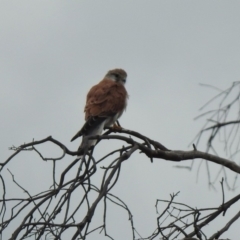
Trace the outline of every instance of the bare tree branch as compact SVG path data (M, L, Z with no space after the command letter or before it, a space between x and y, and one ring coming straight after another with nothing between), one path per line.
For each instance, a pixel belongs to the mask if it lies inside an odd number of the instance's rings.
M187 240L194 239L217 239L231 227L240 217L240 211L234 216L217 231L213 232L210 238L205 233L205 227L220 216L225 216L226 211L240 200L240 193L225 203L226 195L224 185L229 189L236 189L237 176L240 172L239 162L232 161L240 155L240 82L235 82L227 89L219 93L201 108L204 109L217 100L221 101L217 109L207 111L198 117L208 116L206 123L193 142L193 150L189 151L171 150L159 142L132 130L107 128L106 132L100 136L90 136L86 141L95 139L99 142L113 139L118 141L121 147L110 151L103 157L99 158L94 155L94 150L82 149L78 151L71 151L62 143L50 136L44 139L23 144L18 147L13 146L9 148L15 152L0 164L0 182L2 189L0 201L0 239L2 239L5 232L9 230L12 226L16 226L12 232L11 240L32 238L37 239L49 239L62 240L67 235L69 240L84 239L98 230L108 239L115 239L109 234L108 221L108 207L109 201L127 212L132 240L154 239L159 238L163 240L183 239ZM111 192L114 187L121 177L121 168L125 161L132 157L136 152L145 155L152 163L158 159L176 162L189 161L193 163L200 160L200 166L204 159L210 186L215 189L214 184L221 175L225 178L221 180L222 199L217 206L206 208L198 208L176 201L179 192L170 195L170 200L157 199L155 206L157 214L154 230L145 238L135 227L132 213L125 202ZM34 194L21 184L14 172L9 169L10 162L14 162L17 155L31 150L43 161L52 161L52 177L48 189ZM59 147L61 151L60 157L45 156L40 150L38 146L49 143ZM9 184L4 177L7 172L12 179L12 183L23 192L23 196L8 197ZM76 156L83 153L82 158L71 161L58 173L58 164L67 156ZM102 222L94 226L92 222L96 210L99 206L101 201L103 205L102 212ZM221 166L214 181L210 181L211 171L209 166L210 161ZM221 140L226 157L220 157L218 149L215 145L216 140ZM199 144L205 134L209 134L206 141L206 151L199 151ZM102 176L99 185L94 185L92 179L100 169ZM235 175L233 187L228 184L227 169ZM229 119L230 113L236 105L238 109L236 119ZM234 97L230 98L236 90ZM104 166L99 165L104 162ZM110 163L106 160L111 159ZM183 168L187 167L177 166Z

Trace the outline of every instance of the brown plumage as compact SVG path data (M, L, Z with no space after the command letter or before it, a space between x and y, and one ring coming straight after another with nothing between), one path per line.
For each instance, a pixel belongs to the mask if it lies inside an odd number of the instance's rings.
M87 100L85 108L85 119L86 121L89 117L100 116L108 116L116 113L121 112L124 110L126 104L127 92L125 88L121 83L115 82L109 79L103 79L101 82L91 88L87 96Z
M125 71L121 69L113 69L108 72L102 81L101 81L96 85L91 88L87 95L86 103L84 111L85 113L85 123L79 132L73 137L71 141L72 141L81 136L86 137L90 136L99 135L102 133L104 127L108 127L115 123L115 122L122 114L126 107L127 103L128 94L124 86L126 79L127 75ZM88 147L94 146L97 140L88 140ZM81 143L80 148L83 147Z

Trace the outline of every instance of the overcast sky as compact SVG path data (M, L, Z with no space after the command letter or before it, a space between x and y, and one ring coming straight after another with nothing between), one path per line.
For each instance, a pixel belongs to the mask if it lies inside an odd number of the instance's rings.
M72 150L77 150L80 140L70 143L72 137L84 123L83 109L86 95L90 87L99 82L109 69L122 68L128 72L126 87L130 95L127 110L120 119L121 125L125 128L137 131L163 144L170 149L189 150L188 146L204 122L192 120L199 113L198 109L216 93L214 90L202 87L198 83L210 84L223 89L229 87L232 82L240 80L240 1L184 1L159 0L145 1L89 1L65 1L23 0L21 1L0 1L0 63L1 161L5 160L11 153L7 147L44 138L51 135L63 143ZM197 163L191 172L173 168L173 163L158 159L153 164L145 157L136 153L133 158L124 163L119 181L112 192L118 195L127 203L133 214L137 230L144 236L148 236L155 227L156 212L154 207L156 199L169 199L169 193L180 191L178 201L187 203L194 207L212 207L221 205L221 193L220 184L216 184L217 191L208 190L205 166L202 167L197 181ZM41 161L34 153L25 153L10 162L9 167L21 184L33 193L37 186L44 186L44 179L51 179L51 163ZM117 239L130 239L130 229L126 213L119 213L122 219L118 221L109 214L111 234ZM223 237L236 240L239 236L239 221ZM42 150L49 156L60 154L58 150L49 146ZM218 225L210 227L208 232L213 233L218 226L223 226L224 219L217 222ZM103 239L98 233L88 239ZM30 179L37 182L34 187L28 186ZM227 200L238 193L227 192ZM211 164L213 173L219 166ZM4 177L10 179L9 173L5 170ZM101 153L102 142L96 153ZM128 224L119 226L119 221ZM187 165L191 162L185 162L180 165ZM226 216L231 217L230 210ZM97 174L101 177L100 169Z

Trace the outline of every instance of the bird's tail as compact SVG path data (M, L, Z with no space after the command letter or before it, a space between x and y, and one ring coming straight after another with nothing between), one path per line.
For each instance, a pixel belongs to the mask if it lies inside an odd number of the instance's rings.
M87 137L83 136L82 141L78 149L79 155L78 154L76 160L79 159L80 159L84 156L83 155L92 150L95 145L97 141L98 140L92 139L94 140L87 140Z
M104 123L104 122L106 119L106 117L100 117L96 116L94 117L89 117L89 118L85 123L81 129L75 134L71 140L72 141L73 141L79 137L81 136L92 135L96 135L99 134L94 132L97 131L100 125L103 129Z

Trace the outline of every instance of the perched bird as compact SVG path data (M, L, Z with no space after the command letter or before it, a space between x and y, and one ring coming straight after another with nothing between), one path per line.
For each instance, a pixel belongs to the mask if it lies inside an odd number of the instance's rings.
M83 136L82 142L79 149L87 147L87 149L91 148L96 144L97 140L89 140L85 143L85 139L90 136L101 135L104 127L109 127L113 125L122 114L125 109L127 105L128 94L124 86L126 82L127 74L123 69L113 69L108 72L103 79L96 85L91 88L87 95L85 109L84 108L85 116L85 123L78 133L70 140L72 141L81 136Z

